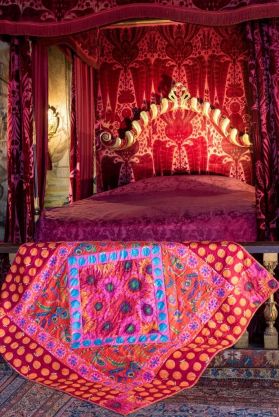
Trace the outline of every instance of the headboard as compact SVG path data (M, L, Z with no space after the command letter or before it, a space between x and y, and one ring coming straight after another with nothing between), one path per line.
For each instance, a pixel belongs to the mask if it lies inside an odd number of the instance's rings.
M132 120L132 128L125 131L124 137L114 137L107 131L101 132L100 139L103 145L112 149L119 150L123 150L132 146L140 137L144 131L152 123L162 116L170 112L185 111L196 114L206 118L214 127L216 131L223 135L229 142L238 147L251 147L250 139L248 134L243 132L239 133L237 129L232 126L229 118L221 113L221 110L212 106L208 101L203 101L196 97L192 97L186 87L181 82L177 82L171 90L167 98L163 98L160 104L151 104L149 111L141 111L139 120Z
M113 136L109 130L103 130L100 135L100 141L102 145L100 152L100 165L103 181L103 189L113 188L128 182L155 175L167 175L191 173L200 174L206 174L210 173L234 177L250 184L252 178L251 153L251 144L247 132L240 132L232 126L229 118L222 114L221 110L213 106L208 102L191 96L187 88L180 81L173 86L168 95L156 104L151 104L148 110L139 112L137 117L130 121L130 129L126 130L122 136Z

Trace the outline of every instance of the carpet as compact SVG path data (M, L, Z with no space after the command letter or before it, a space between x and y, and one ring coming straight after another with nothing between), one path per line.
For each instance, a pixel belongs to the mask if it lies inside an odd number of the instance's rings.
M254 379L215 379L203 377L193 389L183 391L163 401L159 402L130 415L132 417L279 417L279 380L275 379L258 380ZM119 414L73 398L65 394L24 379L13 371L5 364L1 363L0 370L0 417L119 417Z

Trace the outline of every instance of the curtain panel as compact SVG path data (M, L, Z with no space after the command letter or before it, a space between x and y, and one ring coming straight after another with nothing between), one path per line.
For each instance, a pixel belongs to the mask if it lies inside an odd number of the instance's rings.
M82 61L75 55L73 55L72 74L71 120L71 134L70 157L70 200L71 202L88 197L93 194L93 187L94 147L95 145L94 140L95 136L94 129L95 120L94 91L94 69Z
M33 214L34 210L33 193L33 154L32 145L33 123L32 76L31 53L31 44L29 39L25 38L12 38L10 44L10 63L8 93L8 124L7 147L8 169L8 195L5 240L14 243L26 242L32 240L34 223Z
M45 192L47 170L50 164L51 164L48 151L48 48L40 43L35 43L32 45L33 85L34 110L36 141L36 157L37 179L37 183L35 187L36 193L38 193L39 205L40 210L43 209Z
M251 128L251 132L253 143L257 211L258 237L261 240L278 240L278 220L279 168L279 164L278 160L279 152L279 86L278 82L279 72L279 19L264 21L250 22L246 24L247 38L250 43L250 53L248 63L248 71L250 87Z

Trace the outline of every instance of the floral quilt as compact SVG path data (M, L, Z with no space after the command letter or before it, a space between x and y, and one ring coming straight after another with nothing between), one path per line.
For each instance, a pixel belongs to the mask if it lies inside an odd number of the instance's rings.
M211 360L220 351L231 346L241 337L256 310L278 287L278 282L240 246L230 242L175 243L167 242L64 242L60 243L29 243L21 246L2 287L0 309L0 352L13 368L25 377L125 415L192 386L196 383Z

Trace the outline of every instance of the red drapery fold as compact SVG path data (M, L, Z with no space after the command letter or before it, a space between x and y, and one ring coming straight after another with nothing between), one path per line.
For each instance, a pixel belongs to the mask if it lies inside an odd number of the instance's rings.
M74 54L72 69L72 87L71 110L71 136L70 159L70 202L75 201L89 196L93 194L93 182L94 134L94 69L83 62Z
M32 115L33 110L32 93L32 76L31 53L31 44L29 40L25 38L12 38L10 44L10 66L8 92L8 133L7 146L8 168L8 195L5 240L16 243L32 240L34 223L33 218L34 207L33 196L33 162L32 139L33 128L32 125L33 120Z
M262 240L278 240L278 213L279 207L278 203L279 185L279 164L278 160L279 150L279 86L278 82L279 72L279 53L278 49L279 41L279 21L274 19L269 21L250 22L246 24L247 37L250 42L250 53L248 65L248 69L251 97L251 119L252 136L254 147L254 160L257 206L258 238Z
M42 45L39 43L34 43L32 48L33 80L34 113L35 120L36 140L37 187L40 209L42 209L44 205L44 200L47 168L49 164L48 147L48 51L47 47Z

